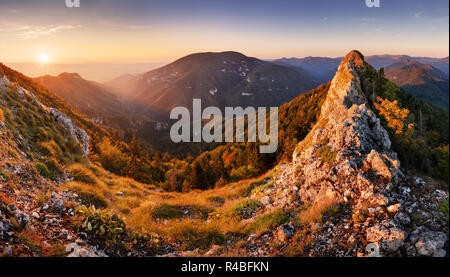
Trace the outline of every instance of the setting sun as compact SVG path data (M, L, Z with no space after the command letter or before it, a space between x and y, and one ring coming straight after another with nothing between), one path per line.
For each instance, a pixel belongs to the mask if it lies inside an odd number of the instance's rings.
M42 53L38 55L37 58L38 62L43 63L48 63L50 59L48 54L46 53Z

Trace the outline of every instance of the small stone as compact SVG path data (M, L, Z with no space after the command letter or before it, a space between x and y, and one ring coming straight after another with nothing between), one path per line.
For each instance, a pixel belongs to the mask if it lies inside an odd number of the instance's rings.
M443 249L439 249L435 250L432 256L435 257L445 257L446 255L446 251Z
M295 232L295 228L290 224L285 224L277 228L277 235L278 239L282 242L286 242L287 241L293 236Z
M416 248L419 255L428 256L432 256L435 252L438 256L439 255L443 252L441 251L440 251L444 246L447 239L447 235L445 233L441 232L428 231L421 234L420 234L415 245Z
M410 218L407 214L403 212L400 212L396 214L394 218L403 225L407 226L408 225L411 223L411 219Z
M270 198L269 196L265 196L259 199L259 200L264 206L265 204L265 206L270 204L271 203Z
M32 215L33 218L37 220L41 219L40 218L39 214L37 212L33 212Z
M207 256L215 255L220 253L222 249L222 247L218 245L213 245L209 251L204 254Z
M13 256L13 252L12 248L8 246L8 247L5 248L3 252L3 256L8 257L9 257Z
M399 209L401 206L401 204L400 203L396 203L398 204L391 205L387 207L388 212L392 213L396 213Z
M365 249L368 254L368 257L382 257L381 253L380 252L380 246L375 243L371 243L367 245Z

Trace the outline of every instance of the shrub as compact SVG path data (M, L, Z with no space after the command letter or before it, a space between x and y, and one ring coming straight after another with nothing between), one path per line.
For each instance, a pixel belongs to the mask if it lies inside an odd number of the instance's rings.
M410 112L408 109L401 109L398 104L398 100L390 101L387 99L382 99L381 97L377 97L378 102L374 102L374 106L385 119L388 123L388 127L394 130L397 135L404 133L404 126L405 120L408 116ZM410 123L407 128L410 129L415 125Z
M252 223L246 228L246 232L249 233L253 232L260 233L264 232L270 229L270 228L274 228L279 226L289 221L289 215L284 212L280 209L267 213L260 216Z
M75 219L77 224L80 228L96 237L103 238L107 244L115 243L120 236L126 232L126 226L123 218L120 216L108 210L104 209L96 209L94 205L91 205L89 208L84 205L76 210L77 215Z
M436 209L438 212L442 212L444 214L448 224L449 216L449 201L447 200L445 201L440 205L436 207Z
M38 194L36 197L37 203L40 205L42 205L48 201L51 197L51 193L49 190L49 192L42 194Z
M10 178L10 174L4 170L5 169L0 168L0 177L1 177L7 180Z
M317 154L321 159L324 162L330 165L333 165L335 161L336 157L336 153L327 145L322 145L318 150Z
M258 200L252 199L244 199L232 205L229 211L232 216L242 216L257 209L261 207L262 205Z
M234 182L237 181L250 178L255 177L259 174L258 170L251 166L242 166L232 172L230 178L230 180Z
M260 186L258 186L251 191L251 194L256 194L272 188L274 188L275 184L275 181L271 181L273 182L270 182L264 185Z
M433 153L436 161L436 165L433 169L433 175L438 178L447 182L448 185L449 179L449 145L445 145L447 146L442 146L435 149L434 149Z
M52 257L61 257L65 256L66 252L66 248L63 244L59 243L56 244L52 246L52 247L48 249L46 255Z
M110 171L118 174L122 174L130 162L130 158L125 155L119 148L111 144L110 139L104 138L102 142L98 145L99 149L99 159L104 168Z
M54 177L53 175L45 164L41 162L36 162L35 165L36 170L38 171L41 176L48 179L52 179Z
M32 251L41 254L43 253L44 247L41 238L34 233L29 230L22 230L21 232L17 234L17 238Z
M299 232L295 234L291 241L291 242L283 251L287 256L292 257L302 257L307 255L306 251L310 245L314 242L314 236L309 234L308 234L306 230L300 230Z

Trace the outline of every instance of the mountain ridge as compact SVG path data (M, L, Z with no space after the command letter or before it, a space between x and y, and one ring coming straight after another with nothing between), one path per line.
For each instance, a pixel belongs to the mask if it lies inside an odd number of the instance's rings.
M431 65L425 64L405 58L385 68L385 74L387 78L410 93L417 98L422 99L430 103L448 110L449 100L449 81L448 77L445 73Z
M124 84L110 83L116 87L116 91L122 90L121 96L129 99L144 110L164 114L166 118L170 109L176 106L184 106L190 109L192 105L192 98L200 98L205 106L216 106L222 108L226 106L277 106L292 99L298 94L313 88L317 85L311 80L290 68L277 65L244 55L237 52L229 51L227 52L213 52L192 54L181 58L170 64L155 70L150 71L138 76L131 81L127 80Z

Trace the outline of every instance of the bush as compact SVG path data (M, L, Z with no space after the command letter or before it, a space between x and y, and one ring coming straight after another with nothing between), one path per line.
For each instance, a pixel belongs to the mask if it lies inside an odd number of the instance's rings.
M440 206L436 207L436 209L438 212L442 212L445 216L448 224L449 216L449 201L447 200L443 202Z
M229 211L232 216L242 216L246 214L246 213L250 213L255 210L261 207L262 207L262 205L258 200L250 199L243 199L232 206Z
M287 214L280 209L262 215L257 218L256 219L252 224L246 228L246 232L249 233L255 232L257 233L261 233L273 228L277 227L285 223L289 222L289 218L288 214Z
M433 174L435 177L445 181L445 182L449 183L449 145L444 146L440 147L434 149L434 157L436 161L436 165L433 170Z
M331 149L328 145L322 145L318 150L317 154L321 159L324 162L330 165L330 166L334 164L336 157L336 153L333 151Z
M126 232L126 226L123 218L120 216L108 210L104 209L96 209L94 205L90 206L89 208L83 205L76 210L77 215L75 219L79 227L85 231L97 237L104 238L107 244L115 243L120 236Z
M35 165L36 170L38 171L41 176L48 179L52 179L54 177L53 175L45 164L41 162L36 162Z
M0 169L0 177L1 177L7 180L10 178L10 174L1 168Z
M130 158L125 155L119 148L111 144L110 139L104 138L102 142L98 145L99 149L99 159L104 168L108 170L117 174L122 174L130 162Z
M276 181L271 181L273 182L270 182L264 185L260 186L258 186L251 191L251 194L256 194L272 188L274 188L275 182Z
M230 177L230 180L234 182L237 181L250 178L255 177L259 174L258 170L254 168L251 166L242 166L237 169L233 171Z

